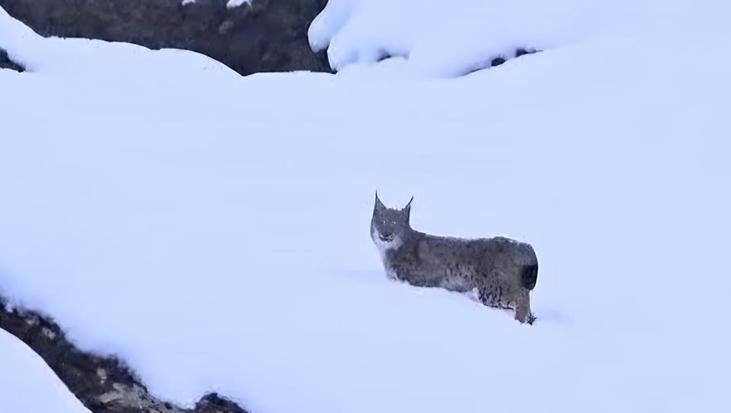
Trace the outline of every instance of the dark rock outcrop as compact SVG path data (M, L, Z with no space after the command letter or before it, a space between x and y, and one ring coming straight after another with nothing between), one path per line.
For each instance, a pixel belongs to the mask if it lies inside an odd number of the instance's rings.
M0 48L0 69L9 69L14 70L22 73L25 69L23 66L15 62L10 59L5 49Z
M532 54L539 52L540 51L536 49L532 49L518 48L515 52L514 57L517 58L525 55ZM512 57L498 56L490 60L490 67L500 66Z
M255 0L237 7L227 8L227 0L198 0L185 4L179 0L0 0L0 5L10 14L44 36L79 37L134 43L154 49L171 48L194 50L222 62L243 75L257 72L302 70L319 71L330 71L326 55L316 54L310 49L307 38L307 29L314 18L324 7L328 0Z
M191 409L183 409L154 397L149 394L146 388L131 370L121 361L114 357L103 357L81 351L69 342L60 327L47 317L34 312L8 308L4 299L0 295L0 328L16 336L42 357L49 366L67 386L72 393L93 413L247 413L239 405L215 393L206 395ZM12 375L13 371L5 371L2 373Z

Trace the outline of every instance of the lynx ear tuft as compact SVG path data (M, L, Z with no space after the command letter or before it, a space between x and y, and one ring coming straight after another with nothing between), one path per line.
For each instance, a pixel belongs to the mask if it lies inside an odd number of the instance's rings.
M375 202L374 211L380 211L386 209L385 205L382 203L378 196L377 192L376 190L375 197Z
M403 209L402 211L405 213L407 219L407 223L409 222L410 216L411 205L414 199L413 195L410 200L407 204Z

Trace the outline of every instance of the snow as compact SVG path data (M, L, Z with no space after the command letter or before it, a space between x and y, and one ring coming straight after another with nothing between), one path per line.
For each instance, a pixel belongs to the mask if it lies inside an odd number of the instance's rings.
M423 9L392 4L380 31L367 24L377 11L363 1L353 9L333 1L321 18L313 44L330 44L330 56L368 55L371 43L345 40L377 32L401 57L370 66L355 58L339 75L299 73L257 75L243 78L199 54L81 40L41 39L5 15L0 15L0 45L31 70L23 74L0 69L0 206L0 288L15 304L52 314L74 342L86 350L118 354L134 368L155 395L189 406L208 390L226 394L256 412L516 412L656 412L721 411L729 404L724 392L730 370L727 295L731 283L725 263L729 225L728 164L729 48L722 4L670 2L641 5L629 17L562 37L525 36L544 51L456 79L425 79L461 72L471 60L432 60L413 73L423 33L416 23L438 5L422 0ZM463 296L436 289L419 289L387 279L368 231L375 189L386 205L402 205L413 195L412 221L416 229L438 234L469 237L503 235L533 244L541 267L532 302L538 321L532 326L518 325L508 313L488 309ZM424 44L423 53L436 57L449 51ZM404 44L388 30L404 29ZM627 5L619 1L614 16L627 12ZM350 35L356 23L369 31Z
M30 413L50 412L65 413L90 413L87 409L75 398L39 356L18 339L3 330L0 330L0 365L3 369L3 374L0 374L0 411L5 412Z
M248 4L250 5L252 0L228 0L227 4L227 8L235 8L243 5L244 4Z

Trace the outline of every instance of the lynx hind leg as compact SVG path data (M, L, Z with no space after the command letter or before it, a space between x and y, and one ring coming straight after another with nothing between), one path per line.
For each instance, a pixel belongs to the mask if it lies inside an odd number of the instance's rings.
M515 303L515 319L522 323L533 324L536 318L532 313L530 308L530 304L529 289L521 288Z
M506 289L498 283L487 283L478 287L478 298L480 302L489 307L504 309L510 309L509 303L505 299L504 293Z
M515 319L524 324L533 324L535 317L532 313L530 307L530 303L529 290L521 287L517 295L509 294L509 289L499 283L484 285L478 288L478 299L486 306L500 309L513 310L515 313Z
M484 305L490 307L498 307L495 299L493 294L491 294L491 289L486 287L482 286L478 288L478 300Z

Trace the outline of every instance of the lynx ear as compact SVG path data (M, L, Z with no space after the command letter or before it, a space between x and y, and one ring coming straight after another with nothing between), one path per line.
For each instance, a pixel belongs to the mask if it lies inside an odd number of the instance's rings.
M375 201L374 212L380 211L386 209L385 205L382 203L378 196L377 191L376 192L375 197Z
M410 216L411 205L414 199L413 195L412 197L402 211L405 213L407 219L407 223L409 222Z

